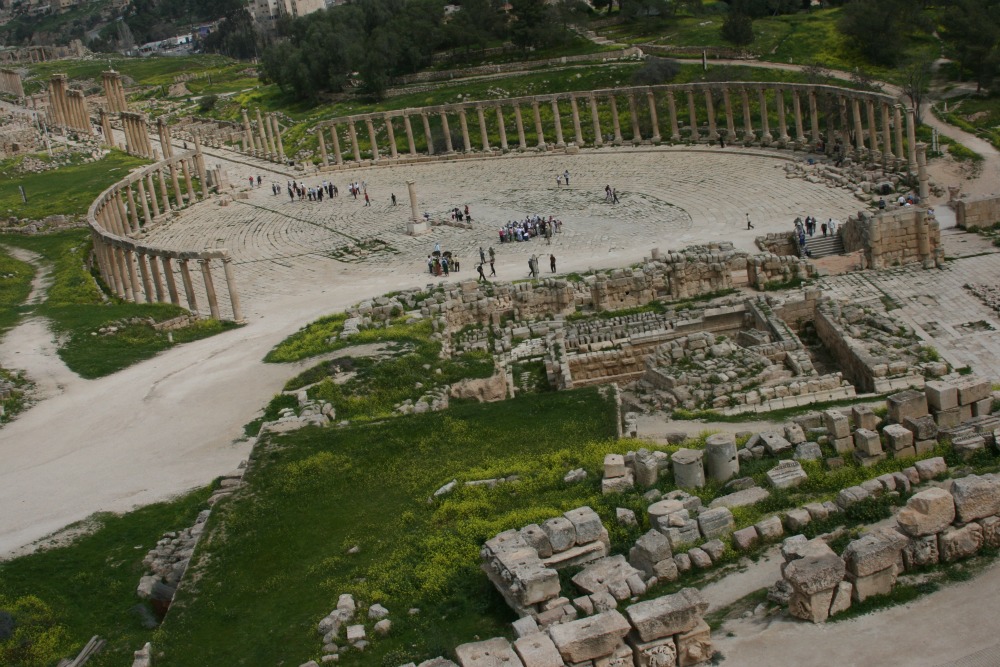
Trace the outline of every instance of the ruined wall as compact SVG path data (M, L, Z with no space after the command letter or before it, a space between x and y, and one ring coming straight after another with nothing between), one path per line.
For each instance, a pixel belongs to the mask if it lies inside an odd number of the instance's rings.
M1000 222L1000 195L989 195L980 197L956 200L953 204L956 214L956 222L957 226L964 229L971 230L990 227Z
M927 268L933 267L940 257L940 225L924 208L909 206L879 213L875 217L860 211L857 216L851 216L841 229L846 252L863 250L864 268L878 269L919 262Z
M777 255L798 257L798 249L794 239L794 232L781 232L779 233L769 233L764 236L759 236L755 238L755 244L761 251Z

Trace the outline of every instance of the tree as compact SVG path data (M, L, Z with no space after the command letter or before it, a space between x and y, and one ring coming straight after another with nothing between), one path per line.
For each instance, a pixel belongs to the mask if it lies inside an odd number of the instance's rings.
M633 75L631 80L633 85L643 86L648 85L657 85L667 83L673 80L679 72L680 68L679 64L673 60L663 58L649 57L645 61L642 67L637 70Z
M932 61L928 58L920 58L911 61L903 68L903 81L902 85L903 91L910 101L911 105L915 111L915 121L917 125L922 125L922 114L921 105L929 86L932 74Z
M910 0L854 0L844 6L838 28L851 44L872 63L885 66L894 66L903 49L904 36L913 14Z
M736 2L724 20L721 29L721 35L723 39L737 46L746 46L750 44L754 41L752 19L749 14L745 12L744 2Z
M989 87L1000 69L1000 54L997 44L1000 39L1000 2L996 0L955 0L942 13L940 34L959 63L963 70L969 71L977 84L977 92L981 92L983 87Z
M553 35L560 31L555 21L553 12L544 0L510 0L511 10L510 36L513 43L523 49L535 48L551 43Z

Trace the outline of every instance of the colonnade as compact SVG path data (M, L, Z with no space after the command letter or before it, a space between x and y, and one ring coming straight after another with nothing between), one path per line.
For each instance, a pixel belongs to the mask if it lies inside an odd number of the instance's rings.
M256 124L252 125L246 109L242 109L242 125L243 129L242 144L242 152L274 162L285 163L285 156L280 127L276 114L272 113L262 115L259 108L255 110Z
M232 320L239 322L243 320L231 258L227 250L191 251L170 251L143 245L132 240L135 232L198 200L191 176L195 172L201 180L201 198L207 197L203 155L198 144L195 150L174 156L135 172L106 190L93 202L88 213L96 262L103 279L113 292L121 298L132 302L169 303L186 308L195 314L204 313L205 306L213 319L222 319L225 302L221 303L215 285L214 266L221 261ZM202 285L205 304L199 303L198 285ZM178 174L182 174L186 196L182 193ZM197 263L197 272L192 268L192 261Z
M914 110L900 106L892 96L832 86L784 83L730 82L622 88L454 104L344 117L321 122L315 128L323 166L384 160L424 158L444 154L562 149L569 145L596 147L605 145L726 142L837 154L916 173ZM244 112L244 131L252 140L248 119ZM473 141L469 125L475 128L478 141ZM456 119L460 137L452 137ZM405 137L402 149L396 136Z
M102 82L107 102L107 107L110 112L123 112L128 111L128 106L120 73L113 70L102 72Z
M67 74L55 74L50 77L49 92L49 99L51 118L51 124L91 134L93 133L84 93L77 90L69 90L67 86Z
M0 69L0 93L4 93L12 95L19 98L24 98L25 94L23 88L21 77L17 72L9 69Z
M129 154L148 159L155 159L154 149L150 140L147 121L144 114L133 112L122 112L120 116L126 141L126 149Z

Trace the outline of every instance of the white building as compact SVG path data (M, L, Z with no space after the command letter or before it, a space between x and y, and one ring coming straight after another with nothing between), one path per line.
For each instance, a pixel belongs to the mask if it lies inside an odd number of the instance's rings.
M284 16L297 17L304 16L326 7L326 0L250 0L250 10L254 19L263 30L269 30L273 28L278 19Z

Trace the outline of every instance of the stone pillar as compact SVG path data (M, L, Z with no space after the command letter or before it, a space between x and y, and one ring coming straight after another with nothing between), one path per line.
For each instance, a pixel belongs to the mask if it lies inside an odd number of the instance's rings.
M407 140L408 151L411 156L417 156L412 126L409 114L403 113L404 128Z
M847 102L847 98L843 95L838 95L838 104L841 142L845 156L850 149L851 144L848 119Z
M324 134L322 126L317 131L318 144L320 151L322 163L323 166L328 166L329 162L325 142L323 135Z
M338 130L336 125L332 125L330 128L332 141L333 143L335 165L343 165L343 158L340 143Z
M175 210L183 209L183 195L182 195L179 183L179 171L180 165L178 160L170 164L170 169L171 177L175 199Z
M110 119L108 113L102 109L100 112L100 122L105 145L106 145L112 148L116 148L116 144L114 140L113 131L110 123Z
M574 144L579 147L582 147L584 142L577 99L575 95L570 95L571 116L574 130Z
M266 139L266 144L270 160L271 159L275 159L277 154L274 141L270 120L270 114L266 114L264 118L263 126Z
M874 106L874 102L870 99L866 101L866 113L868 133L868 141L871 153L874 155L878 154L879 149L876 120Z
M196 133L193 138L195 147L195 153L193 157L193 165L196 171L200 185L202 199L207 199L209 195L208 181L204 164L204 156L202 152L199 136Z
M539 104L537 100L532 100L532 108L537 138L537 145L539 149L544 150L546 145L540 114Z
M191 176L188 165L188 161L181 159L181 166L188 196L188 205L195 203L196 197L192 182Z
M174 155L169 133L169 130L166 124L165 120L162 116L157 118L157 128L161 147L161 151L164 159L170 158Z
M506 153L509 149L509 148L505 124L504 114L501 105L497 105L495 108L497 119L501 150Z
M616 97L613 92L609 97L611 108L614 137L613 141L613 145L618 146L623 143Z
M922 205L929 196L929 177L926 166L927 157L926 153L927 149L927 145L922 142L917 142L915 148L919 188L918 192Z
M748 144L754 142L756 138L752 123L748 89L742 86L741 91L741 96L743 115L744 134L743 141Z
M762 133L761 144L765 146L769 145L772 141L773 137L770 132L767 107L766 88L762 86L758 88Z
M131 186L129 183L125 188L127 199L130 224L132 232L139 232L139 221L137 208Z
M468 153L472 152L471 142L468 129L467 115L464 107L459 107L458 111L460 126L460 130L462 135L463 145L463 152Z
M154 303L153 287L147 262L147 257L145 253L141 251L136 251L136 260L139 267L139 271L142 283L145 300L148 303Z
M595 134L595 146L599 147L603 145L603 138L600 123L599 111L596 97L592 92L589 97L589 102Z
M417 222L421 221L421 217L419 213L417 198L415 190L415 182L411 180L406 181L411 209L411 219L413 222Z
M159 204L157 200L157 194L153 178L152 173L146 175L147 188L149 189L150 202L152 209L152 215L154 220L160 216L160 211Z
M220 313L216 294L210 268L210 258L198 259L200 265L205 286L207 299L209 303L210 314L212 319L220 320Z
M701 137L698 125L698 121L695 103L694 92L692 88L685 90L687 101L689 119L690 131L689 139L695 143L699 142Z
M641 128L640 126L635 96L634 92L630 92L627 97L628 101L630 118L631 122L632 140L633 145L640 145L642 142Z
M705 472L703 466L703 459L704 451L683 448L671 455L675 486L686 489L703 487L705 483Z
M121 191L117 190L114 194L115 206L122 229L123 235L127 235L131 231L128 216L124 202L121 195Z
M246 109L241 109L242 119L246 143L250 150L254 152L254 141L251 127Z
M360 163L361 159L360 149L358 141L356 128L353 120L348 120L348 134L355 162Z
M143 178L139 178L136 182L138 190L138 196L142 207L143 215L144 225L149 225L152 221L149 205L147 201L146 190Z
M658 121L658 117L655 100L655 96L652 89L647 89L647 100L652 130L653 134L651 138L652 143L658 144L662 141Z
M134 293L132 289L132 284L130 280L128 267L126 263L126 255L122 248L115 247L114 252L118 269L118 274L122 289L123 298L128 301L134 301Z
M285 156L281 134L280 124L277 118L277 115L272 113L271 116L270 115L273 128L273 133L277 147L279 160L283 163L285 162Z
M717 129L714 102L712 96L712 91L709 87L704 90L704 97L708 122L708 133L707 137L709 141L715 141L719 136Z
M906 108L907 151L909 172L913 173L918 167L917 153L916 149L917 143L915 133L915 112L913 108ZM897 105L896 110L897 144L900 146L899 155L902 156L902 139L901 135L902 131L900 119L900 107Z
M526 150L527 147L523 121L520 104L519 102L515 102L515 106L514 106L516 127L519 144L519 150Z
M815 90L810 90L808 94L809 98L809 105L811 129L811 148L815 148L820 143L820 135L818 109L816 94Z
M244 319L242 315L240 300L232 267L231 268L232 259L227 255L222 258L223 266L227 284L227 287L233 312L234 321L237 323L243 323Z
M726 140L731 143L735 141L737 137L735 127L734 116L732 108L730 92L729 87L723 87L722 91L723 97L724 110L726 118Z
M263 154L268 152L268 147L267 140L261 113L259 107L255 111L256 116L258 136L260 145L260 153Z
M128 281L131 286L131 300L137 303L140 301L140 295L141 287L136 268L133 251L127 248L123 250L123 255L127 270Z
M792 90L793 99L793 108L797 147L805 146L807 142L804 129L799 92L796 88Z
M883 102L881 105L881 121L882 143L881 141L882 156L885 161L891 161L895 159L892 146L892 128L890 120L890 111L888 103Z
M442 130L444 135L446 148L446 154L450 154L454 152L450 128L446 111L442 110L440 113L440 117L442 125Z
M373 161L378 161L380 158L373 121L371 117L366 117L365 121L369 137Z
M668 90L666 93L668 105L668 112L670 121L671 133L670 141L677 144L680 140L680 135L675 96L672 90Z
M827 135L826 149L825 152L829 155L833 150L837 137L836 118L840 108L831 108L840 105L836 105L832 95L828 94L827 99L831 107L826 115Z
M434 155L435 152L432 135L429 120L427 113L422 112L421 114L426 140L428 155Z
M398 153L392 120L388 113L383 116L386 129L390 152L390 156L393 160L398 157Z
M197 300L193 285L189 264L189 260L185 258L180 258L180 266L182 277L182 281L186 296L189 310L192 314L197 314L198 310Z
M565 147L565 143L564 139L563 130L561 123L561 118L557 97L552 97L551 102L556 140L556 148L561 148Z
M706 440L704 460L706 477L709 481L725 482L739 474L739 463L735 438L734 434L728 433L719 433L708 436Z
M865 150L863 125L861 115L860 102L856 96L851 98L855 138L855 149L860 159Z
M180 307L180 301L173 270L171 263L172 261L169 256L162 256L161 261L163 268L163 272L168 291L168 295L171 303L176 306Z
M154 289L156 302L163 303L165 300L164 290L160 270L160 264L157 260L159 259L154 255L148 256L149 268Z
M163 169L158 169L157 172L159 181L163 207L163 213L165 214L170 211L169 198ZM179 188L177 182L175 166L170 169L175 192L179 195Z

